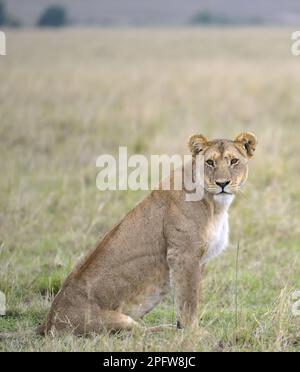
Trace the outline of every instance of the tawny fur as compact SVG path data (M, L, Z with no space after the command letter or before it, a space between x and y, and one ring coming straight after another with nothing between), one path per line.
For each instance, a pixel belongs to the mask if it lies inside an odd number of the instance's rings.
M130 330L141 325L138 320L155 307L172 288L175 294L178 324L182 327L190 325L197 325L197 310L199 298L199 290L203 269L208 261L225 249L228 241L228 210L234 196L220 193L221 189L215 182L231 181L224 191L234 195L246 180L248 171L248 160L253 154L256 144L256 137L248 132L238 136L235 141L223 140L208 141L205 137L196 135L190 138L189 145L193 154L202 153L206 161L213 160L215 166L205 165L205 190L203 199L199 201L186 201L185 190L154 191L137 206L101 240L95 249L91 252L74 268L54 300L45 322L39 329L39 334L56 333L70 331L80 335L123 329ZM231 159L238 159L238 164L231 164Z

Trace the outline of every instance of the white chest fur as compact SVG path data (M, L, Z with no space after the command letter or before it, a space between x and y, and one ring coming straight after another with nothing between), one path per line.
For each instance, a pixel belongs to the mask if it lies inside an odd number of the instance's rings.
M230 195L226 196L215 197L215 202L220 210L218 213L216 213L209 227L207 245L207 250L203 258L203 263L206 263L223 252L227 248L229 240L229 230L228 213L228 209L234 197Z

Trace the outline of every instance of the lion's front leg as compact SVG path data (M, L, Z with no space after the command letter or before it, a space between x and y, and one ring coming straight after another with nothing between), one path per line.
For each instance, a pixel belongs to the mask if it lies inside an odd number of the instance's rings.
M171 284L175 293L175 299L177 307L177 324L178 328L181 328L189 326L198 326L197 312L198 308L199 292L201 275L201 271L199 263L199 257L193 253L193 249L191 247L181 250L169 248L167 258L170 270L170 274Z

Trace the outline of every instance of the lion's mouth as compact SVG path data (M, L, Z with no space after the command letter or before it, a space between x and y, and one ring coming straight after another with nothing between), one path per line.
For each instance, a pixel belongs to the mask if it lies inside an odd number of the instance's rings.
M224 191L222 191L216 195L226 194L229 195L233 195L233 193L227 192L223 190Z

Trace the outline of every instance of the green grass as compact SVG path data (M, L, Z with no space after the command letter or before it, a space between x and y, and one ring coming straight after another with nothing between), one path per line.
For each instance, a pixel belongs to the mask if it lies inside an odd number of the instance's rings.
M299 84L299 59L290 55L290 29L225 29L210 29L98 31L93 30L37 31L8 32L8 55L0 59L0 154L2 174L0 181L0 290L7 295L7 316L0 317L0 350L13 351L93 351L300 351L300 319L291 314L291 292L300 289L300 198L299 121L300 113ZM231 229L231 244L228 251L209 265L205 275L199 317L200 331L169 331L153 335L137 332L133 334L103 335L87 339L68 336L59 339L41 338L34 334L35 327L45 316L55 293L74 264L102 235L144 196L146 192L98 192L95 185L97 172L94 160L102 153L117 154L119 146L126 145L131 153L159 154L187 153L186 142L189 134L202 133L210 137L232 137L245 130L255 131L260 141L257 152L251 164L248 183L233 205L230 215ZM146 325L176 322L174 299L170 296L144 319ZM238 283L238 314L235 310L236 274L236 249L239 241L240 247Z

